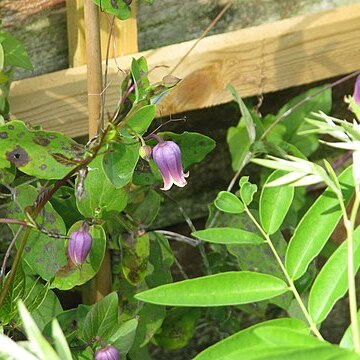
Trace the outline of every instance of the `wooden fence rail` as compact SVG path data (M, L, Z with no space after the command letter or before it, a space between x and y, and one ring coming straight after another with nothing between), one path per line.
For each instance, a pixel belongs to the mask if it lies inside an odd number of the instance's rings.
M287 19L259 26L207 37L203 39L177 70L174 75L184 80L163 100L159 109L162 115L177 113L224 103L230 101L231 97L225 88L230 82L243 97L269 92L304 84L351 72L360 68L360 3L320 13ZM72 68L12 83L10 103L13 115L30 123L43 125L44 129L62 131L73 137L88 133L87 117L86 66ZM128 69L132 58L143 56L147 58L151 70L150 78L154 81L159 81L182 57L194 42L190 41L120 57L110 62L109 73L110 84L107 90L107 107L110 111L115 108L119 94L119 85L123 76L117 65L123 70Z

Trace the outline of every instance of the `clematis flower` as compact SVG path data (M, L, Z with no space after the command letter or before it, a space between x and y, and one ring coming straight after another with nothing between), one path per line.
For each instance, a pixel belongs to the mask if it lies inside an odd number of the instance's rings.
M153 136L160 142L153 148L152 153L153 158L161 173L164 183L162 190L169 190L172 186L174 184L179 187L184 187L187 183L185 178L189 176L189 172L185 173L183 171L181 155L181 151L179 147L175 142L171 141L165 141L157 135Z
M357 105L360 106L360 75L358 75L356 79L355 85L354 87L353 98Z
M68 254L73 263L77 266L82 265L85 261L88 255L91 248L92 242L92 236L86 231L82 228L79 229L81 230L72 232L70 235L68 243Z
M96 351L95 356L95 360L119 360L119 354L118 350L115 347L108 345L107 346Z

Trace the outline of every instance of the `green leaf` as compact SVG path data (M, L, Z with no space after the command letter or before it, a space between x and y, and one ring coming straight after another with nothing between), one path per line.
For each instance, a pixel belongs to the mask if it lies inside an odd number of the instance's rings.
M346 330L340 342L339 346L346 349L350 350L354 350L354 345L353 336L352 325L350 324ZM358 310L357 314L357 318L358 326L360 325L360 310ZM358 341L359 343L360 341L360 335Z
M280 319L276 319L263 322L257 324L243 330L209 347L196 356L193 360L215 360L233 358L232 355L241 349L250 353L253 349L261 344L261 339L253 333L255 329L264 328L271 326L281 327L285 333L289 329L304 333L308 333L307 326L300 320L289 318L284 318ZM237 357L238 360L243 358Z
M24 47L21 42L4 30L0 30L0 42L3 49L4 55L4 66L14 66L23 68L27 70L33 70L33 67L28 56Z
M200 308L173 308L168 311L165 319L162 325L160 333L155 335L155 340L157 344L166 349L173 350L182 348L186 346L194 335L196 323L200 316Z
M1 74L4 66L4 52L3 47L0 42L0 70Z
M106 153L103 158L103 166L105 173L110 181L115 187L120 188L124 186L129 183L133 175L134 170L139 158L139 148L140 146L138 142L131 144L113 143L109 145L109 152Z
M34 272L40 275L43 279L48 280L52 279L57 271L66 264L67 260L64 252L65 244L65 239L61 238L51 237L35 229L31 229L25 249L22 255L22 257ZM16 202L10 204L8 211L9 216L16 219L24 220L26 208L33 205L38 193L35 188L29 185L23 184L16 188ZM50 233L65 235L66 233L65 225L62 219L55 211L50 203L47 203L36 219L36 222L41 229ZM11 225L10 227L14 234L18 231L19 225ZM20 241L21 235L16 244L18 246Z
M220 227L218 228L211 228L204 230L197 231L192 233L193 236L197 238L211 243L226 244L250 244L255 245L264 243L264 239L255 233L246 231L241 229L228 227Z
M146 132L153 120L155 116L156 106L154 105L147 105L142 107L137 111L131 115L129 117L126 121L126 125L130 127L130 129L136 132L137 134L142 135Z
M204 135L194 132L184 132L180 134L169 132L166 132L158 134L164 138L164 140L171 140L177 143L181 149L182 157L182 161L184 169L187 169L190 165L201 162L205 157L209 153L215 148L215 141L208 137Z
M144 304L144 305L138 314L139 322L136 333L135 341L132 347L131 352L137 349L146 345L153 337L159 330L162 324L165 317L166 311L164 307L151 304Z
M112 345L117 348L117 349L121 355L126 355L130 349L134 341L137 327L138 325L138 319L135 318L124 322L118 325L118 327L114 333L110 336L109 343Z
M240 121L237 127L230 127L228 130L226 139L229 146L231 156L232 160L232 170L237 171L245 165L249 161L251 157L250 148L251 143L249 139L248 134L246 127L244 123Z
M68 290L78 285L84 284L86 282L96 275L101 265L105 253L106 243L106 235L104 229L99 225L95 225L90 228L89 232L93 239L92 246L86 261L81 267L75 266L69 258L66 264L56 272L55 277L51 285L53 288L57 288L61 290ZM68 232L68 236L74 231L80 230L79 229L82 224L82 220L72 225Z
M0 169L0 184L10 184L15 180L16 174L16 169L14 165L10 165L12 166L10 168L6 168Z
M279 279L273 276L265 274L243 271L245 272L228 272L191 279L170 284L163 285L156 288L145 291L135 296L136 299L151 303L162 305L183 306L219 306L241 304L268 299L284 293L289 290L286 283Z
M348 242L346 241L341 244L325 264L316 278L314 283L310 291L308 306L310 314L316 324L321 323L326 317L336 302L343 297L348 289L347 272L347 246ZM354 231L354 268L356 273L360 266L360 226Z
M130 235L121 239L122 249L122 262L121 264L124 276L132 285L137 285L141 283L147 274L148 263L149 253L149 236L146 232L146 234L137 237Z
M14 279L11 284L2 306L0 309L0 320L2 325L6 325L16 316L17 312L17 304L18 300L22 299L24 294L25 288L25 276L21 262L17 268Z
M327 89L311 99L305 102L299 107L295 109L290 113L283 119L282 124L286 128L286 132L282 140L292 142L291 140L296 134L300 127L304 122L305 118L310 116L312 112L317 112L321 110L325 113L330 113L332 104L331 93L331 89ZM278 118L284 114L288 110L301 101L314 94L324 87L324 86L313 88L298 96L294 98L282 107L277 114L275 118Z
M250 112L249 111L246 106L242 99L238 94L234 87L228 84L227 88L239 105L242 115L242 119L246 127L248 135L248 137L250 145L254 142L256 136L256 132L254 122Z
M148 68L146 59L143 56L138 59L133 59L131 65L131 73L135 87L135 104L147 99L150 83L148 77Z
M150 251L148 273L146 277L146 282L149 287L153 287L172 282L172 278L171 267L174 262L174 255L167 239L164 235L156 232L149 233L150 237Z
M116 292L113 292L108 295L93 305L91 309L88 313L85 319L83 326L83 340L88 341L96 336L100 336L106 344L109 340L113 334L113 330L115 326L118 326L118 296Z
M49 132L38 130L29 130L22 121L14 120L0 126L0 167L9 167L12 163L23 172L29 175L42 179L60 179L67 175L76 165L75 159L81 157L84 153L83 147L61 133L57 132Z
M162 198L156 191L152 189L148 189L145 195L143 190L139 196L139 199L135 199L135 203L127 207L126 212L131 215L132 219L136 221L146 227L148 227L155 219L159 211Z
M291 278L295 280L301 277L305 272L310 262L319 254L335 228L341 217L342 213L336 196L328 187L320 197L314 203L304 216L295 230L294 234L290 240L286 255L285 265ZM352 171L352 167L348 167L339 177L339 181L341 185L344 201L348 203L354 191Z
M67 342L58 322L56 319L53 319L52 324L52 336L54 340L56 350L61 360L72 360L73 358Z
M280 227L283 222L288 211L291 205L294 195L294 187L289 186L268 187L265 185L279 178L285 174L285 172L277 170L270 175L266 181L261 193L260 200L259 210L261 223L265 231L270 235L276 232Z
M77 206L80 212L84 217L101 219L106 218L111 211L121 212L126 206L128 196L126 190L116 188L106 175L102 167L103 156L99 154L89 165L90 170L88 173L84 181L84 192L81 199L76 199Z
M221 211L228 213L242 213L244 210L244 206L240 199L235 195L234 194L227 191L221 191L217 196L217 197L214 202L215 206Z
M256 184L252 184L248 181L248 177L242 177L239 182L240 188L240 197L243 203L247 206L253 201L253 197L254 195L257 191L257 186Z
M19 310L26 333L27 337L31 344L31 348L34 353L40 358L38 359L44 360L49 359L60 360L53 348L50 345L42 335L24 304L20 301L18 304Z
M125 20L129 18L131 13L130 11L130 7L122 0L92 0L93 2L99 6L100 6L101 10L113 15L122 20Z

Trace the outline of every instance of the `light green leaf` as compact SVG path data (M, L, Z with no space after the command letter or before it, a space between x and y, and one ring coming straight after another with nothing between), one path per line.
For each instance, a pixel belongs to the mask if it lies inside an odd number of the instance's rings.
M253 272L242 271L244 272L228 272L191 279L170 284L163 285L140 293L135 296L138 300L161 305L178 306L218 306L242 304L268 299L284 293L289 290L286 283L278 278L270 275Z
M266 183L267 184L271 182L284 175L284 172L277 170L270 175L266 181L261 193L259 210L261 223L265 231L270 235L276 232L280 227L283 222L286 215L291 205L294 195L294 189L292 186L270 187L266 187Z
M26 334L30 343L30 349L42 360L54 359L55 360L60 360L55 351L45 339L36 325L30 314L27 310L24 304L20 300L18 305L21 318L22 318L24 329L25 327Z
M346 349L353 350L354 348L353 333L352 329L352 325L350 324L346 330L340 342L339 346ZM358 310L357 314L357 318L358 326L360 326L360 310ZM360 342L360 334L359 337L358 342Z
M155 116L156 106L154 105L147 105L140 108L140 109L130 116L128 120L126 121L126 125L128 126L139 135L143 135L147 130L149 127Z
M58 353L61 360L73 360L68 344L57 320L53 318L52 325L52 336L54 340L54 344L57 352Z
M326 317L336 302L343 297L348 289L347 272L347 246L348 242L346 241L339 246L325 264L316 278L310 292L308 306L310 314L316 324L321 323ZM360 226L354 231L354 262L355 274L360 266Z
M214 202L215 206L221 211L228 213L242 213L244 210L244 206L240 199L235 195L234 194L227 191L221 191L217 196L217 197Z
M304 216L295 230L294 234L290 240L286 255L285 264L291 278L295 280L301 277L305 272L310 262L319 254L335 228L340 219L342 214L337 198L332 190L327 188L323 194L318 198ZM339 177L339 181L341 185L344 201L348 203L353 193L354 189L352 173L352 167L348 167Z
M193 236L197 238L211 243L226 244L251 244L255 245L264 243L264 239L255 233L246 231L241 229L228 227L220 227L218 228L211 228L204 230L197 231L192 233Z
M125 20L129 18L131 13L130 10L129 6L125 4L126 3L122 0L92 0L94 3L101 7L101 10L113 15L122 20Z
M254 329L265 328L269 326L274 326L283 328L284 333L289 329L303 333L309 333L306 325L300 320L289 318L283 318L281 319L276 319L263 322L257 324L243 330L209 347L196 356L194 360L221 360L229 358L234 359L236 358L230 356L241 349L250 353L255 347L260 346L262 342L260 338L254 334ZM238 360L243 358L237 357Z

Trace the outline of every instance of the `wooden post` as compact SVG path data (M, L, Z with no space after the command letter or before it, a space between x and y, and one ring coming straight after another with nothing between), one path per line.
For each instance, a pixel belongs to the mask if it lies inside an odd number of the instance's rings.
M92 139L99 131L103 125L100 121L101 105L102 79L102 62L101 53L100 30L99 14L98 7L90 0L84 0L85 33L87 68L88 109L89 123L89 138ZM112 280L110 251L106 250L103 262L95 278L90 283L90 288L82 294L85 303L94 303L111 292Z

